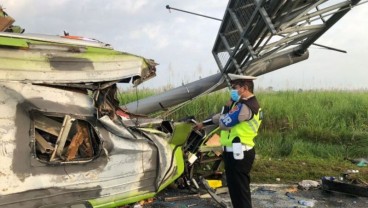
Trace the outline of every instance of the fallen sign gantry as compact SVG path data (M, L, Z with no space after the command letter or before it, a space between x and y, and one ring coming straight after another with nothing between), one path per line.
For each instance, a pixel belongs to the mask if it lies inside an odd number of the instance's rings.
M130 112L146 114L177 107L198 97L227 87L227 73L245 74L255 76L259 76L308 59L309 55L308 48L346 14L355 6L359 3L359 0L341 0L337 1L319 0L306 1L292 0L264 0L260 1L256 0L230 0L228 4L218 33L213 48L212 53L219 68L220 73L212 75L156 95L125 105Z

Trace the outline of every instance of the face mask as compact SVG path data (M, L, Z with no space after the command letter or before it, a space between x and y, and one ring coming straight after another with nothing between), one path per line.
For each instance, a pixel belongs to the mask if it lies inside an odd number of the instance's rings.
M240 97L238 93L238 91L233 89L233 90L230 91L231 99L236 102L240 99Z

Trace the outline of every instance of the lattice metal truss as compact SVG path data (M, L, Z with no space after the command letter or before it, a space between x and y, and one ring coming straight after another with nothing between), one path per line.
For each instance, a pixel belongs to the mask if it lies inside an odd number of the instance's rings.
M230 0L227 7L226 11L214 45L212 52L221 72L225 74L230 73L257 75L257 71L247 71L247 67L256 63L275 58L281 54L290 53L297 56L303 55L307 51L308 47L312 44L333 25L350 10L352 6L356 5L360 0L335 0L331 1L325 0Z

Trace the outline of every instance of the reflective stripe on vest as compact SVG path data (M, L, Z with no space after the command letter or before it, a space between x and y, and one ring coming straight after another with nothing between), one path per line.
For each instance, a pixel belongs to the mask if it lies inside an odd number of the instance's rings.
M220 133L220 141L224 141L228 139L229 135L229 131L227 130L221 130ZM237 103L238 102L233 102L230 107L231 110Z
M258 121L254 119L253 119L249 121L247 121L247 122L252 130L253 130L254 133L257 133L259 126L260 125Z

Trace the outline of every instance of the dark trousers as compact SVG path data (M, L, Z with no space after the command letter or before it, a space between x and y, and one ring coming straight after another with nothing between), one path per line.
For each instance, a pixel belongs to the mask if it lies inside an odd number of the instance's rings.
M255 152L254 148L244 152L244 158L241 160L235 160L233 156L233 152L224 152L223 156L224 158L226 178L229 191L233 207L236 208L251 208L252 206L251 200L250 183L250 176L249 174L253 164L255 156Z

